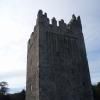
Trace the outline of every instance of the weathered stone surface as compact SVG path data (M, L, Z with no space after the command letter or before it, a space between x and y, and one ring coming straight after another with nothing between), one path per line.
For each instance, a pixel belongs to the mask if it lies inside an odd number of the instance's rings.
M34 29L34 31L31 36L28 43L27 65L27 79L26 96L26 100L93 100L90 77L89 72L87 59L85 47L84 40L82 32L82 29L80 17L76 18L73 14L72 19L69 24L66 24L63 20L59 21L59 26L57 26L57 22L55 18L52 19L52 24L49 24L49 20L46 13L44 15L42 11L39 11L36 25Z

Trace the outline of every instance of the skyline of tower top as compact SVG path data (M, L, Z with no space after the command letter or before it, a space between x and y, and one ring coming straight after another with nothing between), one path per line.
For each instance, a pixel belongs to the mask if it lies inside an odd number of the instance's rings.
M50 24L50 20L51 21L51 25L59 27L65 26L64 29L66 26L66 29L69 29L74 26L74 27L77 26L75 27L80 28L80 29L82 32L82 28L80 16L76 17L73 13L72 18L68 24L63 21L65 20L62 19L59 21L58 22L54 16L51 20L47 17L47 13L43 13L43 11L41 10L39 10L37 16L37 20L38 22L36 23L41 22L45 24ZM58 23L58 24L57 25L57 23Z

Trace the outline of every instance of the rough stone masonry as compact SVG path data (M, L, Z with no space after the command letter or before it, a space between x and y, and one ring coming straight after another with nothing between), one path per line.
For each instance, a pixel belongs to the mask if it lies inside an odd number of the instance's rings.
M26 96L26 100L93 100L93 96L92 91L88 64L85 46L84 41L84 37L83 37L81 21L79 15L76 19L75 15L73 15L71 20L67 25L63 20L59 21L59 25L57 25L57 22L55 18L52 19L51 24L49 22L49 18L48 18L46 13L43 14L42 9L38 12L36 24L28 42L27 64L27 77Z

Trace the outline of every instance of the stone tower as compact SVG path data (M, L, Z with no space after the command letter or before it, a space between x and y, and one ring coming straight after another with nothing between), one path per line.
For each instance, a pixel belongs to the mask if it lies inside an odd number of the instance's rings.
M68 24L64 23L64 20L59 21L59 25L57 27L57 22L55 18L52 19L52 23L50 24L46 12L44 15L41 10L38 12L36 24L34 28L34 32L32 32L31 36L28 42L28 46L27 63L27 77L26 96L26 100L93 100L90 77L89 72L88 63L87 59L86 52L82 30L81 22L80 17L75 18L75 15L73 15L71 20Z

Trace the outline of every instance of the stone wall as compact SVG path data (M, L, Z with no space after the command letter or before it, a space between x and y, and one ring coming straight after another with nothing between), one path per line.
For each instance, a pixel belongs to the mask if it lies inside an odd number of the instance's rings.
M27 83L26 100L93 100L90 77L89 72L87 59L85 46L84 41L84 37L83 37L81 21L79 15L76 19L75 15L73 15L71 20L67 25L63 20L59 21L59 25L57 27L57 22L55 18L54 17L51 21L52 23L50 24L46 12L45 14L40 10L37 17L36 26L34 27L34 31L31 36L28 43L28 48L27 67Z

